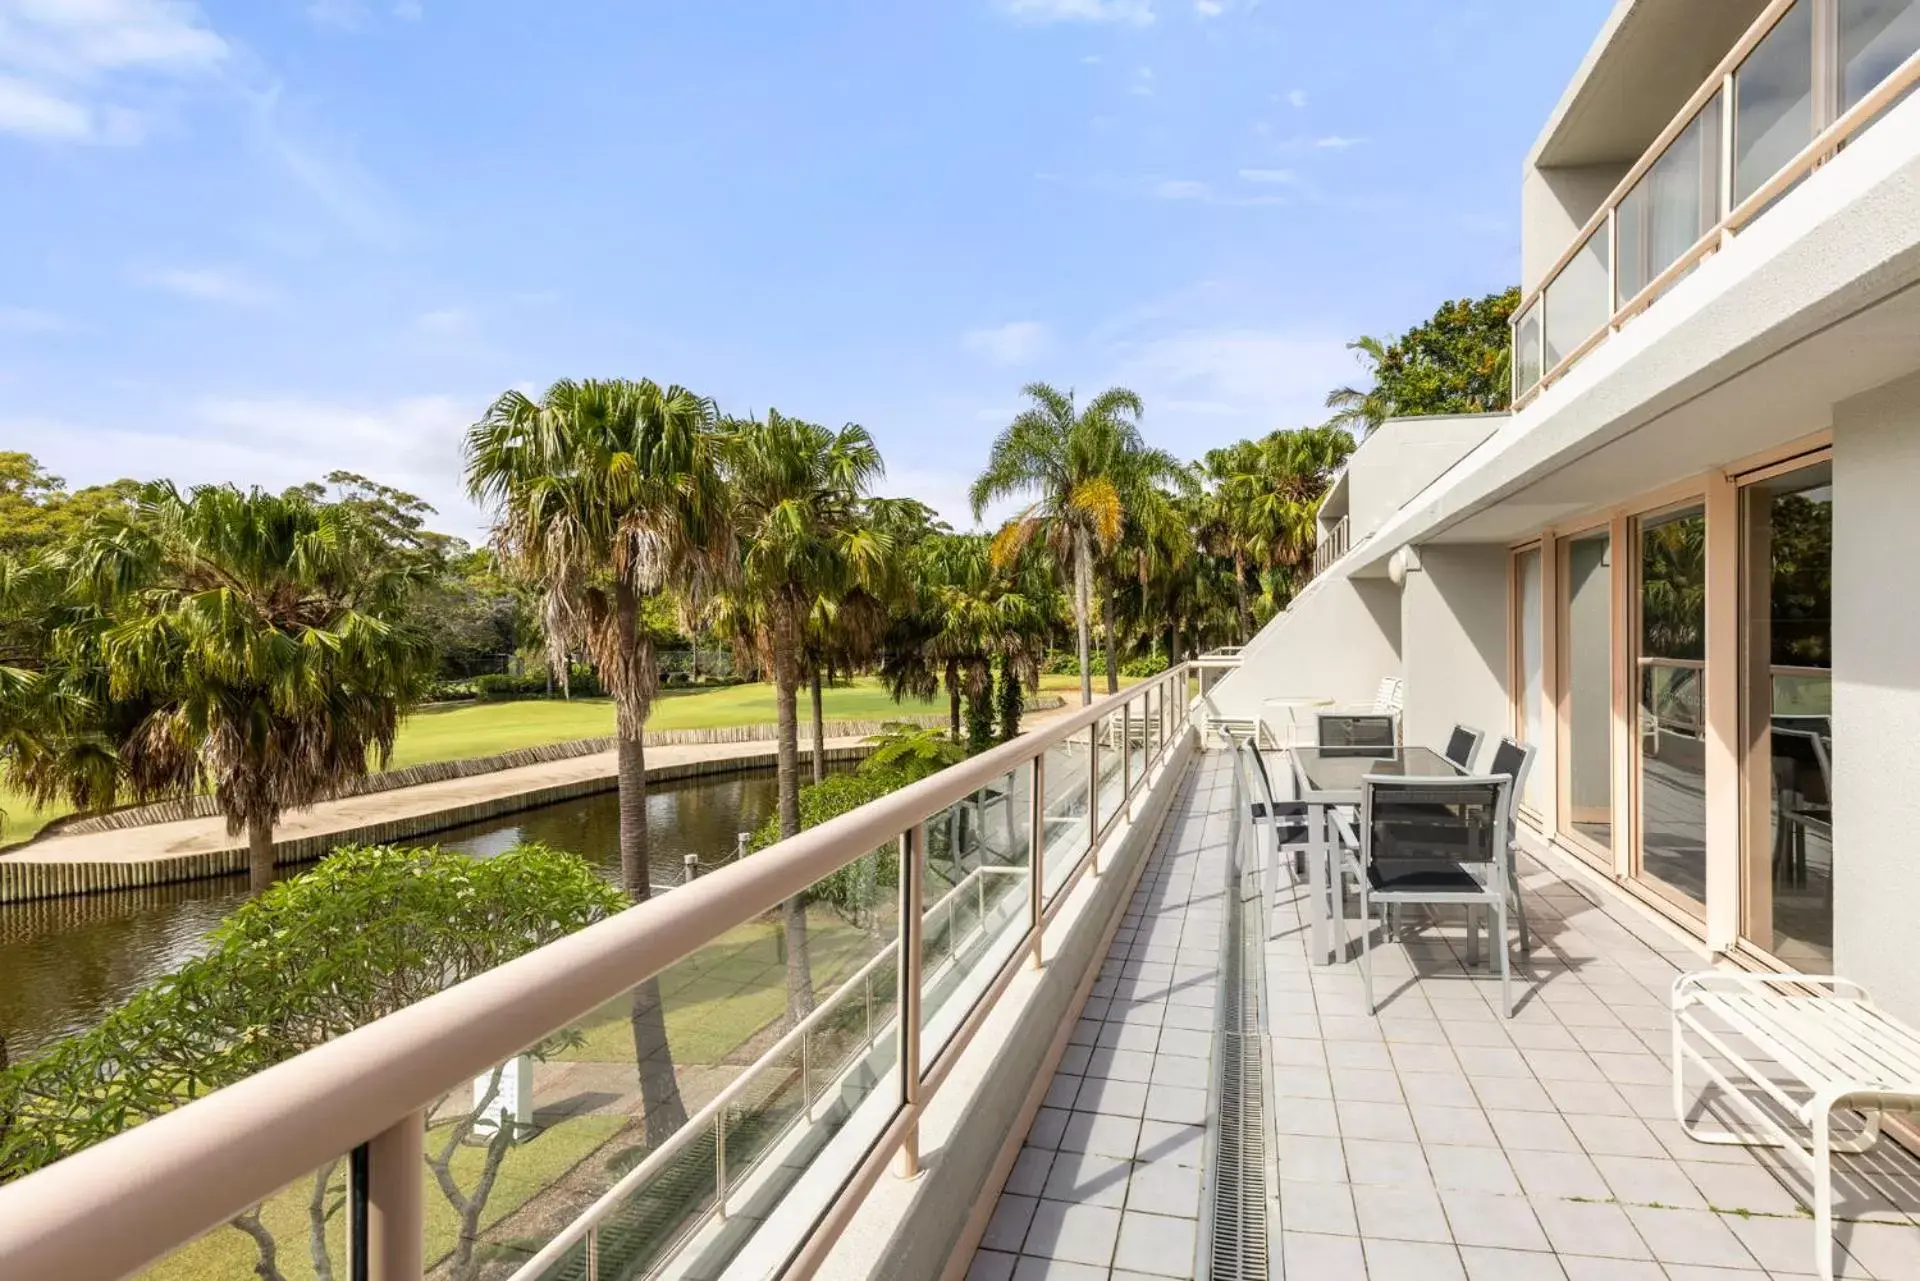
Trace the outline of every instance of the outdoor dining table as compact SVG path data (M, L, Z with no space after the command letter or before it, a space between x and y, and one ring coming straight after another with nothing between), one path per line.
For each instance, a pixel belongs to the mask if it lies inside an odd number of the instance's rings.
M1404 777L1451 777L1465 773L1438 751L1422 746L1393 747L1296 747L1289 752L1298 800L1307 806L1307 857L1310 892L1310 954L1315 965L1335 960L1334 949L1345 944L1338 870L1340 850L1329 819L1333 808L1360 805L1365 777L1372 775ZM1338 940L1334 934L1336 923L1342 926Z

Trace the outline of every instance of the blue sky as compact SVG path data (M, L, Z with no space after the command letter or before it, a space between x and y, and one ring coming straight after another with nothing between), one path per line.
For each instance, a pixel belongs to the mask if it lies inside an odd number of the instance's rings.
M691 385L735 413L766 409L870 428L888 460L888 491L920 495L963 523L963 491L1026 381L1132 386L1146 398L1148 436L1185 457L1249 434L1318 420L1325 390L1355 376L1346 338L1404 328L1447 297L1486 292L1517 280L1519 162L1609 7L1602 0L757 0L0 0L0 448L26 448L76 485L127 475L285 485L345 466L418 491L443 508L443 528L476 537L483 522L459 494L460 432L498 391L567 376L644 376Z

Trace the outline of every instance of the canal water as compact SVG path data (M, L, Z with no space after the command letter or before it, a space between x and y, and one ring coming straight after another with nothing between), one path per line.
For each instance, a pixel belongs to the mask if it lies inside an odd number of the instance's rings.
M87 1029L146 984L204 950L209 932L246 897L245 876L0 907L0 1035L14 1061L33 1055L59 1037ZM777 795L772 771L751 771L660 783L650 788L648 814L654 884L676 886L685 880L685 857L692 853L709 866L731 857L741 831L752 831L775 810ZM490 858L525 840L585 856L614 881L619 875L617 795L611 791L454 829L420 840Z

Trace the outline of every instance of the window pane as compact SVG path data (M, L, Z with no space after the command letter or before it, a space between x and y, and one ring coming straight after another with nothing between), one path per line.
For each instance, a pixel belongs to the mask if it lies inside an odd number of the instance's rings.
M1749 592L1761 598L1746 604L1744 650L1749 667L1749 748L1746 765L1751 819L1747 858L1766 861L1750 871L1749 935L1760 946L1796 968L1821 972L1831 969L1834 865L1832 838L1831 595L1832 490L1830 464L1818 464L1751 488L1746 494L1746 555L1760 567L1748 575Z
M1838 15L1841 76L1841 111L1851 109L1920 48L1920 0L1839 0Z
M1719 219L1721 97L1717 96L1706 104L1622 201L1616 214L1620 258L1617 305L1624 305L1696 243Z
M1752 52L1735 74L1735 203L1751 195L1812 140L1813 126L1811 0L1800 0Z
M1545 364L1549 370L1609 322L1612 309L1608 306L1609 280L1605 226L1595 232L1548 287L1544 297L1546 321Z
M1700 904L1705 901L1705 653L1706 579L1705 564L1706 522L1703 508L1697 507L1639 522L1640 564L1640 616L1638 666L1637 754L1640 772L1639 807L1641 872Z
M1543 665L1544 655L1542 621L1542 553L1535 548L1521 554L1519 561L1520 601L1520 632L1521 714L1518 728L1523 743L1539 744L1543 731ZM1537 809L1541 806L1546 783L1544 770L1536 769L1530 772L1523 802Z
M1610 536L1602 531L1567 541L1566 669L1568 701L1566 821L1574 831L1604 846L1611 845L1611 569Z
M1524 314L1516 328L1516 349L1514 359L1516 382L1516 394L1523 393L1531 388L1538 382L1542 372L1540 357L1540 304L1537 300Z

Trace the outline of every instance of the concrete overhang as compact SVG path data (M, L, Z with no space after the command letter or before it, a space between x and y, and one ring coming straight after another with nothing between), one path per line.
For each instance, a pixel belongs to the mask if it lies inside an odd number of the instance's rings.
M1394 551L1411 543L1508 541L1798 439L1831 425L1833 405L1920 368L1920 150L1920 96L1900 105L1639 317L1612 336L1436 483L1403 507L1351 556L1350 573L1380 574Z
M1618 0L1527 157L1525 168L1630 163L1638 159L1766 6L1767 0Z

